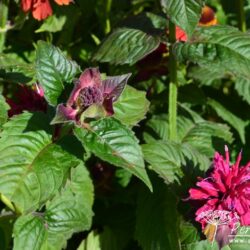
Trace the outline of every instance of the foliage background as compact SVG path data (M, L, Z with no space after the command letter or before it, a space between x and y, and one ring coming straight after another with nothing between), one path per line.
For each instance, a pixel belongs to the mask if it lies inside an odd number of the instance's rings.
M159 1L149 0L104 0L77 0L68 6L59 6L52 2L53 15L41 23L21 11L20 1L6 0L0 3L0 19L4 21L4 5L7 9L8 21L1 25L0 42L0 103L0 176L1 209L0 226L0 249L33 249L50 250L54 249L105 250L211 249L211 244L206 241L200 227L194 220L195 206L183 201L188 195L188 189L194 185L198 176L204 176L211 163L215 151L223 152L225 143L229 146L233 160L239 151L243 148L243 164L249 159L250 117L250 35L237 29L245 29L239 13L239 1L214 0L208 1L177 1L180 6L189 3L195 14L191 15L188 9L186 18L165 6L167 1L162 1L164 9ZM81 69L98 66L105 75L133 74L126 89L115 106L115 117L91 123L96 133L77 128L71 133L66 125L65 132L59 141L53 142L53 126L49 125L54 115L56 104L66 100L72 88L72 80L78 77ZM172 125L169 116L169 86L171 75L169 49L164 45L169 44L169 25L166 10L171 19L186 31L191 40L184 43L175 43L173 50L178 64L178 101L177 138L173 141L168 131ZM46 114L41 113L25 112L9 119L7 113L9 108L6 102L7 98L17 101L19 84L30 86L35 82L39 82L45 90L45 97L49 105ZM199 6L205 3L214 9L220 26L195 28L200 16ZM244 1L244 13L246 28L250 26L250 1ZM232 244L224 249L247 249L248 245L242 246ZM105 137L111 129L120 140ZM103 147L99 140L106 140L107 147ZM112 155L113 150L123 156ZM132 154L136 154L135 161L131 160ZM130 164L136 167L129 171ZM146 162L147 173L143 170ZM150 193L151 183L154 191ZM216 243L212 248L217 249Z

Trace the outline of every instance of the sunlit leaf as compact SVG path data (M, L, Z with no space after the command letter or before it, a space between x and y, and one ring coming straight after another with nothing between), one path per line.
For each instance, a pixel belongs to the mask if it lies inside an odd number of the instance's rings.
M119 64L133 64L135 63L153 51L158 47L160 43L160 39L158 36L154 36L137 29L127 28L119 28L112 33L102 44L98 51L94 56L94 60L102 62L107 62L118 65Z
M62 185L69 168L77 165L78 160L70 154L65 151L58 145L53 143L51 134L45 131L40 125L46 118L41 114L33 115L29 113L25 113L15 117L4 125L0 140L0 170L2 173L0 180L0 193L4 194L10 201L14 202L20 212L34 211L52 197ZM36 116L38 116L38 120L34 121Z
M128 86L127 86L118 100L114 105L114 109L115 113L114 117L121 121L123 124L131 126L135 125L141 120L145 118L145 114L146 114L149 108L149 102L146 98L146 93L142 91L139 91L132 87Z
M52 105L57 105L57 100L61 94L64 88L64 83L71 83L76 74L80 72L79 66L73 61L67 59L59 48L53 46L48 43L39 40L37 47L36 64L36 68L37 78L42 87L43 88L46 100Z
M142 152L137 139L132 131L115 119L111 118L107 118L97 121L91 122L89 128L75 128L74 132L77 138L81 141L84 146L98 157L105 161L109 162L114 165L125 168L125 169L139 178L151 189L151 184L146 172L145 168L144 163Z
M93 186L88 173L84 166L81 163L79 166L71 170L71 180L68 180L65 188L51 201L47 204L45 212L37 212L19 217L15 224L14 231L14 250L28 250L32 249L43 250L61 250L66 244L68 238L75 232L87 230L90 228L92 219L93 191Z

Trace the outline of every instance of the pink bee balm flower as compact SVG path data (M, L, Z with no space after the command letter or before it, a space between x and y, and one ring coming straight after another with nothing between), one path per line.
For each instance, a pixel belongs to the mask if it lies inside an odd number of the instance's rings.
M189 199L202 201L203 205L196 211L196 221L200 222L204 231L206 231L205 228L210 222L207 221L206 216L202 216L209 211L223 211L227 213L228 218L228 222L223 224L223 228L229 227L234 228L236 223L240 222L241 226L246 226L250 225L250 162L245 166L240 167L241 153L239 154L235 164L230 165L229 158L229 152L227 147L225 145L225 158L217 152L215 153L214 164L212 171L207 178L199 180L196 185L198 187L189 189ZM225 243L225 235L221 234L216 236L217 241L223 240ZM218 228L218 232L223 231L222 226ZM221 246L225 244L219 245Z
M75 86L65 106L63 103L58 105L55 118L50 122L53 124L68 122L74 122L78 123L82 121L86 118L99 118L107 116L110 116L114 114L113 106L113 102L117 101L118 98L121 94L131 74L120 75L118 76L108 77L104 80L101 80L101 75L98 68L88 68L81 74L80 79L76 81Z

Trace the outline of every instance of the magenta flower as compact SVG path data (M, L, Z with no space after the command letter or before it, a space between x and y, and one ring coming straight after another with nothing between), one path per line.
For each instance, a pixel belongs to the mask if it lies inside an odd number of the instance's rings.
M229 152L227 147L225 147L225 159L219 153L215 153L213 170L206 179L200 179L197 183L197 188L191 188L189 191L189 199L201 201L202 205L196 212L196 220L202 224L203 231L209 222L210 223L204 215L209 211L224 211L228 217L228 221L218 228L218 232L223 231L229 227L232 229L238 221L241 226L245 226L250 225L250 162L245 166L240 167L241 153L239 154L235 164L230 165ZM221 234L216 236L217 241L221 240L225 241L225 235Z
M72 121L78 123L85 120L87 118L99 118L114 115L113 104L118 98L121 94L131 74L120 75L118 76L108 77L104 80L101 80L101 75L98 68L88 68L81 74L80 79L76 81L75 86L66 104L59 104L57 108L56 115L51 123L54 124L68 122Z

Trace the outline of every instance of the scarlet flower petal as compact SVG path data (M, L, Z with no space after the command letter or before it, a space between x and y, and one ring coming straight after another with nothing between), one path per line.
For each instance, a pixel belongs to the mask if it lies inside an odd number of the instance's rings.
M24 12L26 12L30 10L31 9L33 0L22 0L21 5L22 8Z
M34 0L32 8L32 14L34 18L40 21L41 20L45 19L53 13L51 6L49 2L49 0Z
M181 41L186 42L187 40L187 36L185 32L186 31L184 31L178 26L176 26L176 39L177 41Z
M72 2L74 1L71 0L55 0L55 2L59 5L68 5Z

